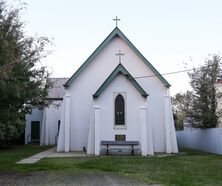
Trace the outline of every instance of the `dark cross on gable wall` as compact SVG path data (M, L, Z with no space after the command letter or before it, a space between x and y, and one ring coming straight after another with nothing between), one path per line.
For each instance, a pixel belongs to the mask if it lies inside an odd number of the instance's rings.
M118 21L120 21L120 20L116 15L116 18L112 20L116 22L116 27L118 27Z
M118 51L120 52L116 54L118 57L119 55L119 63L121 63L121 58L124 54L125 53L121 53L121 50Z

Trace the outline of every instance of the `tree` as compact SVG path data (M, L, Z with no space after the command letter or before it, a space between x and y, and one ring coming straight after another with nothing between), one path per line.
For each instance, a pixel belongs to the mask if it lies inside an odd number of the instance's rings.
M185 113L187 110L188 109L190 109L191 102L193 97L193 95L192 91L188 91L185 93L177 93L173 98L172 96L172 101L173 109L174 111L181 112Z
M217 88L216 84L218 77L221 73L221 57L217 55L214 55L210 58L205 60L205 64L198 68L194 68L192 72L188 74L190 78L190 84L193 90L187 92L183 94L179 93L175 95L172 99L173 110L174 114L175 124L177 129L181 129L182 122L185 118L187 125L196 128L212 128L218 126L218 120L221 116L222 110L218 106L218 102L222 95L220 91Z
M42 105L47 105L48 103L46 98L48 89L51 85L49 78L49 74L46 68L40 64L40 60L48 54L48 52L44 50L45 46L50 43L48 39L43 37L27 37L23 29L24 23L20 19L18 9L10 9L9 10L4 0L0 0L0 146L7 144L19 136L24 130L24 118L25 114L30 112L33 106Z
M218 109L217 105L217 101L221 96L221 94L217 89L215 85L218 75L221 71L220 67L221 63L221 57L217 55L213 55L211 59L206 59L205 64L199 68L194 69L193 72L189 73L188 74L191 80L190 83L193 90L193 95L192 100L189 105L189 109L186 109L186 115L188 119L188 122L192 124L192 127L199 128L209 128L216 127L218 123L218 119L221 115L221 110Z
M184 124L184 119L186 118L186 114L188 109L192 109L190 107L193 96L192 92L190 91L185 92L187 93L178 93L174 96L172 98L172 105L174 118L175 126L176 130L183 130Z

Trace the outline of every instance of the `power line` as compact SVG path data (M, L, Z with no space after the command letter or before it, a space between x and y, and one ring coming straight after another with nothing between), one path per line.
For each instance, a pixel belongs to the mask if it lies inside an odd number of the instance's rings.
M183 70L170 72L161 74L157 74L157 75L155 74L144 76L133 77L136 79L143 78L151 77L160 76L174 74L186 72L193 71L194 69L193 68L191 69Z
M133 77L134 79L145 78L153 77L157 76L161 76L173 74L182 73L192 71L195 69L199 69L197 68L191 68L193 69L189 69L177 71L170 72L161 74L155 74L144 76L139 76ZM17 76L14 78L26 78L28 77L21 76Z
M195 69L187 69L185 70L176 71L160 74L156 74L158 75L154 74L145 76L141 76L133 77L134 79L145 78L153 77L157 76L161 76L173 74L182 73L192 71ZM26 78L28 77L19 76L14 77L17 78ZM197 69L199 68L194 68Z
M191 71L199 69L203 68L202 67L202 66L198 68L194 68L194 67L191 69L187 69L176 71L159 74L161 73L158 74L155 74L143 76L139 76L133 77L134 79L145 78L153 77L158 76L156 77L161 76L168 75L182 73ZM26 78L28 77L20 76L18 76L16 77L14 78ZM207 65L207 68L210 68L208 67L215 65L213 64L209 65Z
M155 74L143 76L139 76L133 78L137 79L142 78L146 78L158 76L169 75L174 74L187 72L199 69L200 69L204 66L200 66L202 67L196 68L188 69L177 71L170 72L161 74ZM209 65L207 65L207 68L210 68L208 67L215 65L213 64Z

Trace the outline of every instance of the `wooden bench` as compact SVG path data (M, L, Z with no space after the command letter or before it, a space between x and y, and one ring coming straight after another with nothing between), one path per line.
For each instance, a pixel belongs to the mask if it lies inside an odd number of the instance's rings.
M131 150L131 155L134 155L134 150L140 149L138 147L134 147L139 145L139 141L101 141L101 145L106 146L106 148L101 148L106 150L106 155L110 154L109 153L109 150L125 150L125 149L117 148L110 148L110 146L129 146L129 148L127 148L127 150Z

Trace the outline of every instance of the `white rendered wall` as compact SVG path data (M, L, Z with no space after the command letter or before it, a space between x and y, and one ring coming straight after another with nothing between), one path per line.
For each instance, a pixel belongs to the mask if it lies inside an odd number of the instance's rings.
M90 119L91 112L93 105L93 101L92 96L101 85L107 77L108 77L118 64L118 58L115 54L120 50L125 54L122 58L122 64L129 72L134 77L154 74L148 68L141 60L128 46L123 40L118 37L115 37L92 62L68 88L70 92L71 96L71 117L70 128L71 132L70 139L70 150L82 150L84 146L87 146L88 134ZM165 152L164 110L164 97L167 93L167 89L160 81L157 77L151 77L147 78L136 79L139 83L149 95L149 99L148 108L150 117L148 122L152 123L153 129L154 152Z
M45 122L43 122L42 131L42 135L44 135L45 136L41 136L41 145L52 145L56 144L56 140L55 138L58 132L58 121L61 120L61 107L62 101L53 101L48 107L44 108L45 116L44 114L45 120Z
M62 101L53 101L50 106L45 108L41 110L37 109L38 108L33 109L31 114L26 114L25 119L26 117L25 136L25 144L26 144L31 141L31 121L40 121L40 144L43 145L50 145L48 144L54 145L56 141L55 140L55 136L57 135L58 131L58 120L61 120L61 105ZM44 114L45 120L43 117Z
M41 135L42 120L43 116L43 110L40 110L36 108L37 109L33 109L31 114L26 114L25 117L26 124L25 127L25 144L29 144L27 143L31 142L31 122L34 121L39 121L40 123L40 137Z
M61 107L61 122L59 134L58 138L57 147L57 152L64 152L65 150L65 108L66 96L64 96L63 101Z
M126 136L126 141L140 141L140 107L145 106L145 100L127 79L123 75L119 75L97 99L95 103L99 106L100 110L100 140L115 141L115 135L121 134ZM118 129L114 124L114 102L115 96L119 93L123 95L125 103L125 121L126 125L123 129Z

